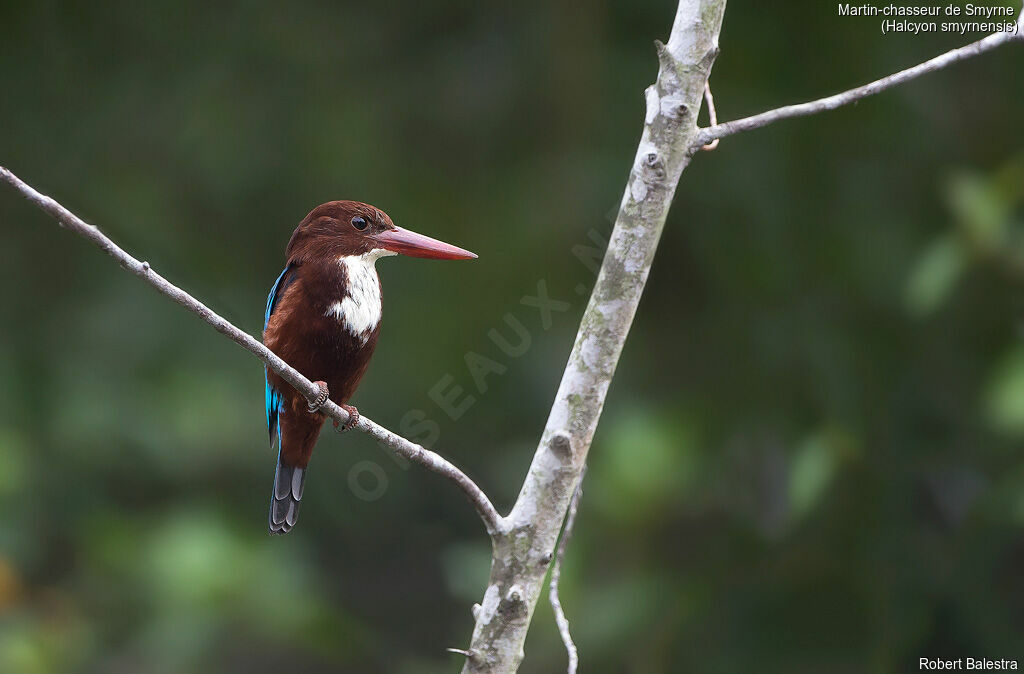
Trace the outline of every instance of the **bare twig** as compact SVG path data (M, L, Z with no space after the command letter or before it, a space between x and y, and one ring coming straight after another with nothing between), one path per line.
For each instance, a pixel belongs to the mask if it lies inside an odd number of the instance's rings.
M320 395L320 389L249 334L241 330L186 292L168 281L154 270L150 265L131 256L94 226L88 224L53 199L37 191L4 167L0 166L0 177L15 188L33 204L58 220L61 225L88 239L114 258L128 271L140 277L160 292L195 314L217 330L253 354L284 379L312 403ZM369 434L397 454L443 476L455 483L471 501L492 536L503 530L504 522L484 492L460 469L439 455L394 433L362 415L354 427ZM321 408L321 412L342 424L348 421L350 415L342 408L329 400Z
M708 107L709 121L710 126L714 127L718 124L717 119L717 115L713 95L710 86L710 81L705 83L704 98ZM703 145L701 149L705 151L712 151L718 147L721 138L716 138L708 144Z
M1020 16L1016 24L1016 32L1005 32L995 33L968 45L955 49L917 65L856 88L814 101L777 108L749 117L720 124L711 123L710 127L701 130L693 144L693 149L699 149L710 143L743 131L759 128L781 120L811 115L838 108L904 83L928 73L940 70L960 61L985 53L1010 42L1024 40L1024 16Z
M559 585L562 565L568 544L571 538L579 505L582 495L583 476L582 475L570 503L561 538L558 544L551 572L549 587L549 600L552 606L560 635L567 652L568 659L567 674L576 674L578 665L578 650L571 636L570 625L560 601L559 594Z

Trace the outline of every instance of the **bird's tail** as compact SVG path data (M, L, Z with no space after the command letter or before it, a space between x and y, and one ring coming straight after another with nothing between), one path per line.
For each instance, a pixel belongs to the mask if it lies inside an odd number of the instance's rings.
M286 464L279 455L269 515L269 533L272 535L287 534L296 523L303 491L306 472L306 468Z

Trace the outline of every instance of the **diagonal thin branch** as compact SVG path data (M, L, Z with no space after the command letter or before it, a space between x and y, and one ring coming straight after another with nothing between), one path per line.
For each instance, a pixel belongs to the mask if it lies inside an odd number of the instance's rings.
M1024 7L1015 26L1015 32L1003 32L995 33L973 43L952 50L922 63L856 88L814 101L782 107L737 120L709 126L699 132L691 147L696 150L710 143L743 131L759 128L781 120L811 115L838 108L904 83L925 74L937 71L956 63L987 52L1010 42L1024 40Z
M585 467L569 506L561 538L558 544L550 578L549 591L549 600L554 612L557 626L568 656L567 674L576 674L578 666L578 650L571 636L570 625L560 601L559 594L559 586L562 565L569 541L572 535L579 506L583 491L582 486L585 470Z
M217 314L201 302L157 273L147 262L140 261L126 252L94 226L88 224L53 199L37 191L4 167L0 166L0 178L11 185L36 206L56 219L63 226L88 239L117 260L123 268L141 278L163 294L198 316L215 329L253 354L284 379L311 402L315 401L321 392L319 388L254 338ZM460 469L439 455L396 434L362 415L354 427L372 436L395 453L447 478L460 488L477 510L488 532L492 536L504 530L504 522L484 492ZM348 422L349 414L329 399L319 410L340 423Z

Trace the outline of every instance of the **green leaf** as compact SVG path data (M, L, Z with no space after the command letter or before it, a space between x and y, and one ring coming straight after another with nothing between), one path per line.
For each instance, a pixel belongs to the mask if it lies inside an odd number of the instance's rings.
M971 173L964 173L954 176L950 182L948 193L951 207L957 220L973 245L982 250L998 250L1004 245L1007 234L1007 226L1010 208L1007 200L1000 191L994 179Z
M917 316L924 316L934 311L945 301L966 267L967 256L960 242L950 235L944 235L931 243L919 258L908 280L905 291L905 299L909 312Z
M789 482L789 500L792 517L796 519L804 517L818 504L835 477L843 461L849 456L852 443L848 436L840 430L826 428L809 435L800 445L790 465Z
M1024 436L1024 346L1016 346L1000 361L991 380L986 397L986 415L993 427L998 431L1017 436Z

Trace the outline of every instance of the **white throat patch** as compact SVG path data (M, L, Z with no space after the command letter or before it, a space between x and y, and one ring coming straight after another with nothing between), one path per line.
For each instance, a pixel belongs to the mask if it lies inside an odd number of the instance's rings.
M348 332L359 338L365 344L370 334L380 322L382 313L382 304L379 281L375 268L376 260L384 256L395 255L392 251L377 249L364 254L338 257L338 262L346 270L347 284L347 295L329 306L325 315L337 318Z

